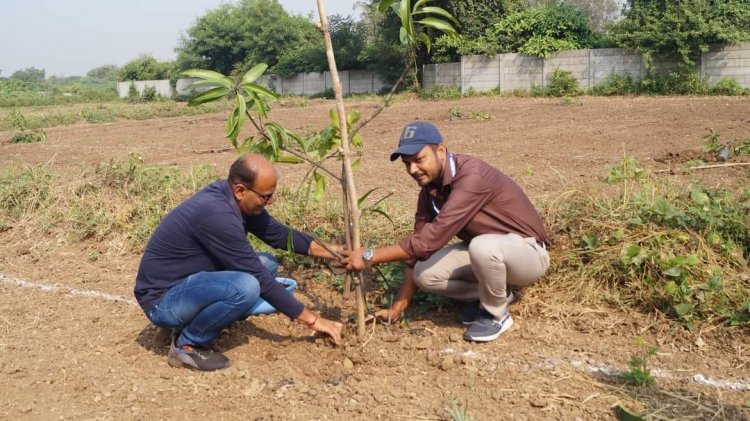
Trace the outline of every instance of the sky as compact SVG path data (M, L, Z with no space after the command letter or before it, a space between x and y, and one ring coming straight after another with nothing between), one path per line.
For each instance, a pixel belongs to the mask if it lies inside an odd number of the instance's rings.
M62 76L85 75L89 70L105 64L122 65L142 54L150 54L160 61L173 60L180 37L198 18L223 3L232 3L225 0L136 0L120 1L84 0L0 0L0 76L8 77L17 70L32 67L46 69L46 76ZM278 0L288 13L317 16L317 0ZM359 15L351 0L325 0L326 14Z

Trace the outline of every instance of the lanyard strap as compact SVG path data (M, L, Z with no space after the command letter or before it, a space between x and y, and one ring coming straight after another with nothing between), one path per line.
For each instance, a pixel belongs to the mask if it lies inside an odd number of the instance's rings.
M451 172L452 177L455 177L456 173L456 165L455 161L454 156L451 152L448 156ZM435 202L434 198L431 198L432 207L436 214L440 214L440 210L437 206Z

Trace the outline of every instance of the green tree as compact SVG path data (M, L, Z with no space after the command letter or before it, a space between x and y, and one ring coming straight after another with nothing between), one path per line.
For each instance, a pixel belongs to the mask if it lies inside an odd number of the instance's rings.
M39 84L45 82L45 70L33 67L29 67L27 68L15 71L9 78L25 82L35 83Z
M584 11L587 16L590 27L594 32L602 34L606 31L607 26L616 20L620 15L622 7L620 0L529 0L528 5L530 8L535 7L546 7L564 4L575 7Z
M87 72L86 76L94 79L98 79L104 81L117 81L120 75L119 68L115 65L107 64L109 65L104 65L94 68Z
M224 4L198 19L181 40L178 49L178 68L183 69L199 67L212 69L225 74L242 74L254 63L263 62L273 68L286 50L297 46L310 44L318 41L319 37L309 19L301 16L290 16L276 0L242 0L237 4Z
M400 23L399 34L399 41L406 51L405 60L405 69L397 85L401 82L408 70L412 71L413 78L412 82L418 91L419 88L418 77L418 58L421 45L425 48L427 55L431 52L432 40L431 33L436 31L449 36L458 36L455 27L459 23L451 14L441 7L428 5L431 0L418 0L412 4L412 0L383 0L378 4L378 9L381 13L389 10L397 16Z
M160 62L150 55L142 55L122 66L119 72L120 81L141 80L153 80L170 79L174 78L176 71L174 62Z
M366 63L358 58L365 45L366 39L365 24L361 21L356 21L350 17L345 17L338 15L330 16L329 28L339 68L343 70L356 70L365 68ZM328 68L323 40L319 36L304 43L286 48L279 58L277 63L271 71L284 77L303 72L322 72Z
M617 46L641 52L648 63L653 64L654 57L673 58L688 66L694 65L702 53L713 47L750 40L750 3L746 0L629 0L625 12L625 18L612 27L610 37Z
M554 51L588 48L594 46L596 41L589 26L585 13L580 9L563 4L559 4L554 6L529 9L512 13L493 25L486 33L487 43L495 50L489 52L505 53L514 52L546 58Z

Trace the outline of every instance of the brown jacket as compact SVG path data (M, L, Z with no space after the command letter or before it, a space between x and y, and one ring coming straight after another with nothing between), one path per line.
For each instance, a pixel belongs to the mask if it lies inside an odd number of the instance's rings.
M429 185L421 189L418 200L414 232L398 243L409 255L418 260L426 260L435 252L445 246L455 235L467 242L479 235L493 233L502 234L515 233L525 237L533 237L547 245L549 241L544 226L534 207L522 190L511 178L478 158L466 155L449 154L443 173L442 186ZM451 155L455 161L455 176L451 164Z

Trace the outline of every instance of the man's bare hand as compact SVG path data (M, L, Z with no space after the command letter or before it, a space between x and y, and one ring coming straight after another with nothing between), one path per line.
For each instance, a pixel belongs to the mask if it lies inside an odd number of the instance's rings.
M344 258L341 262L345 265L348 270L360 271L365 269L367 267L365 262L363 258L364 248L359 248L349 251L343 251L342 254Z
M342 323L334 321L319 317L311 327L314 331L326 334L331 337L335 345L341 345L342 337L345 332L345 327Z
M374 313L374 316L380 321L387 324L394 323L399 320L402 312L394 308L384 309L378 311Z

